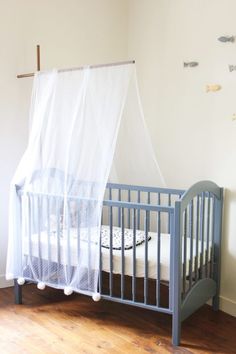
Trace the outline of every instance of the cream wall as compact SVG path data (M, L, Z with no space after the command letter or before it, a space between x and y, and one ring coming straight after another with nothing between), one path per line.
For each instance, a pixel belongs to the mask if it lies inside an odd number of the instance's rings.
M9 184L19 160L27 144L28 126L28 113L32 78L16 80L17 73L32 72L36 66L35 48L37 44L41 44L42 58L42 69L48 69L54 67L70 67L88 63L97 63L114 61L126 59L127 55L127 1L123 0L43 0L39 1L33 0L0 0L0 128L0 166L1 172L0 197L0 286L5 286L5 269L7 234L8 200Z
M162 171L168 186L179 188L186 188L199 179L211 179L220 185L226 188L222 256L221 308L226 311L236 316L236 121L232 121L232 116L236 111L236 72L229 73L228 64L236 65L236 43L221 43L216 39L223 35L236 35L236 23L235 19L236 7L236 0L129 0L129 56L136 59L138 76L145 115ZM205 93L205 84L222 84L222 90L215 93ZM183 61L199 61L199 67L188 69L183 68Z

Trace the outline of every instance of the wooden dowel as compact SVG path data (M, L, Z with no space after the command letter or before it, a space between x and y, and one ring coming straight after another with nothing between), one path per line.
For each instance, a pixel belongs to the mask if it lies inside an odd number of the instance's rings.
M37 45L37 71L40 71L40 45Z
M116 63L100 64L87 66L88 67L91 69L101 68L104 67L119 66L129 64L134 64L135 62L135 60L130 60L132 61L114 62ZM80 66L82 67L69 68L65 69L59 69L58 72L60 73L69 71L73 71L82 70L86 68L86 66ZM34 76L34 73L31 73L27 74L23 74L17 75L17 78L23 78L30 77Z
M34 73L30 73L26 74L21 74L17 75L17 78L22 78L33 77L34 75Z

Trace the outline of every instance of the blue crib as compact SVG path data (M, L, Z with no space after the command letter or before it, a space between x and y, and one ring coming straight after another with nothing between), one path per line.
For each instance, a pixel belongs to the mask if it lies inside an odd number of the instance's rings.
M214 311L219 309L220 263L223 194L223 189L210 181L202 181L195 184L186 191L174 189L147 187L108 183L103 204L102 224L106 226L109 236L109 247L105 249L100 241L99 291L102 299L114 301L172 315L172 345L180 345L181 323L195 311L212 298ZM121 236L121 246L119 250L113 250L113 238L114 228L119 229ZM22 303L22 287L15 279L15 302L18 304ZM125 235L128 231L132 236L132 247L125 249ZM161 288L163 284L168 287L167 300L163 306ZM136 234L142 232L144 242L140 245L136 245ZM19 197L19 208L22 194L20 187L17 192ZM43 198L43 196L32 196L36 198ZM104 282L108 285L104 289Z

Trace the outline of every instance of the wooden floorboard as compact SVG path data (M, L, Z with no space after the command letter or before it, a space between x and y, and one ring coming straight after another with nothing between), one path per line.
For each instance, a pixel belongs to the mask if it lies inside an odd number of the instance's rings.
M175 347L171 346L171 317L163 314L106 301L94 302L88 297L76 294L69 297L64 296L62 291L48 288L43 291L38 290L34 284L23 286L23 305L13 305L13 288L0 289L0 354L7 354L64 354L85 353L89 354L98 353L126 353L225 353L236 353L236 319L220 311L216 313L207 305L198 311L183 323L181 347Z

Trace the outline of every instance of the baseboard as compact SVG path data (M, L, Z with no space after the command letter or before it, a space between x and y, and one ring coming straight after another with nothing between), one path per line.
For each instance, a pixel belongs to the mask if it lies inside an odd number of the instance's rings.
M236 302L229 299L225 297L221 296L220 297L220 309L224 312L225 312L235 317L236 317Z
M5 275L0 275L0 288L4 288L13 286L13 281L11 280L6 280Z

